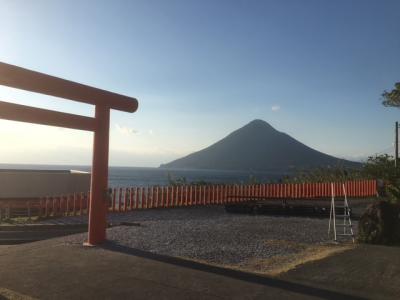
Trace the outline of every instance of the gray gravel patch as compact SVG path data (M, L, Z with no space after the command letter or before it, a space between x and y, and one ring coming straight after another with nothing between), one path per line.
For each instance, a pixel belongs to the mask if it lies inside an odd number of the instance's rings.
M110 222L130 222L139 223L141 226L118 226L107 229L107 238L115 244L159 254L205 261L217 264L238 265L250 259L256 258L263 259L300 252L310 245L326 244L330 242L327 235L328 219L297 217L278 217L263 215L246 215L226 213L223 207L194 207L190 208L160 209L146 210L122 214L112 214L108 217ZM81 243L86 239L85 235L75 235L63 238L68 243Z

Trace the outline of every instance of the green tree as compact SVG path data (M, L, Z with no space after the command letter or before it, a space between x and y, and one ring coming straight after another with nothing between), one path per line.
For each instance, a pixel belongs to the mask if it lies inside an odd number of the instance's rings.
M369 157L363 168L363 172L366 177L383 180L385 189L385 194L387 194L389 202L396 203L400 203L400 168L396 168L394 164L394 158L389 155L385 154L383 155L378 155L371 157Z
M399 107L400 109L400 82L396 82L398 83L395 83L395 89L389 92L388 91L384 91L382 95L382 103L384 106L391 107Z
M400 168L395 168L394 160L393 156L386 154L378 155L369 157L365 163L363 168L363 172L367 177L376 179L380 179L384 180L388 184L393 184L397 183L400 178Z

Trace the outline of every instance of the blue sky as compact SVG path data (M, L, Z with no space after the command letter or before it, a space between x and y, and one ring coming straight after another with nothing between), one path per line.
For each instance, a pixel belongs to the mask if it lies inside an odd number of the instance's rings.
M400 110L393 108L384 108L380 103L380 94L400 79L400 1L359 0L327 1L318 0L290 1L39 1L0 0L0 61L6 62L139 98L139 110L134 114L113 112L111 122L110 165L155 166L207 146L254 119L263 119L279 130L318 150L341 157L354 158L364 157L391 147L393 142L393 123L400 118ZM1 148L0 162L91 164L91 133L4 121L0 121ZM86 115L93 115L93 107L1 87L0 96L2 100Z

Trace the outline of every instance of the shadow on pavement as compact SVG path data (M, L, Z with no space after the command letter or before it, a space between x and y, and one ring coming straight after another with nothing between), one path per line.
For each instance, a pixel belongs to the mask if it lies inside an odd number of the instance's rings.
M325 299L367 299L362 297L350 295L339 292L324 289L305 285L298 283L283 280L235 270L200 263L193 261L183 259L164 255L157 254L117 244L110 241L108 241L101 246L104 249L153 260L178 266L211 273L228 277L252 283L263 285L270 287L277 288L305 295L319 297Z

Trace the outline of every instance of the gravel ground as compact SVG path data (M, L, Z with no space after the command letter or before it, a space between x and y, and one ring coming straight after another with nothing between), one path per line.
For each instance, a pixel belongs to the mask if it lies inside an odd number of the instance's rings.
M118 226L107 229L107 238L116 244L160 254L199 260L221 265L240 265L251 259L266 259L274 257L299 253L313 245L322 245L330 243L327 235L328 219L324 219L300 217L278 217L262 215L247 215L226 213L223 207L197 207L192 208L182 208L138 211L124 214L111 214L108 220L112 222L134 222L136 226ZM86 238L86 233L63 238L68 243L82 243Z

